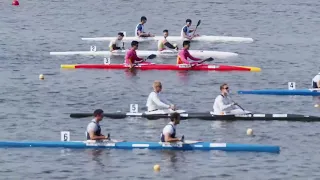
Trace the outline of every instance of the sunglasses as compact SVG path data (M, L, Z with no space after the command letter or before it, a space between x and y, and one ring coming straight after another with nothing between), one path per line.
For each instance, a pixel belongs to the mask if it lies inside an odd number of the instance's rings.
M227 90L230 88L228 87L223 88Z

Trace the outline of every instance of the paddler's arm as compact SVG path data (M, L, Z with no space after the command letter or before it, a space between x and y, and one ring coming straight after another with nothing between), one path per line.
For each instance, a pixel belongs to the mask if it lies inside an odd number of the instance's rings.
M199 61L202 60L200 58L196 58L192 56L189 52L190 51L187 51L186 56L186 57L192 59L190 60Z
M176 49L176 47L172 45L172 44L167 41L164 43L165 46L171 49Z
M320 81L317 82L317 87L320 88Z
M121 48L122 47L117 47L116 44L112 44L112 49L115 50L120 50Z
M221 109L222 111L228 108L229 108L235 104L233 103L225 105L223 102L223 100L222 96L216 100L219 102L217 102L219 107L220 107L220 111Z
M155 92L152 94L152 101L159 107L163 108L167 108L168 109L172 107L173 109L173 106L163 103L159 98Z
M165 133L164 136L165 142L177 142L182 140L179 138L171 138L169 133Z
M93 131L89 131L88 134L89 132L90 140L101 140L109 138L105 136L104 135L98 136L95 135Z

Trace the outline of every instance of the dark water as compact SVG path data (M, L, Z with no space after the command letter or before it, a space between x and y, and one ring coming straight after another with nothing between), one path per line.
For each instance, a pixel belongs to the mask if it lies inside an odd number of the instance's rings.
M235 100L247 109L257 112L270 113L291 113L311 115L318 115L320 110L315 108L311 97L263 96L237 95L235 91L243 89L287 88L287 81L297 82L297 88L305 88L310 86L311 79L319 70L318 62L320 37L319 25L320 19L320 2L311 0L299 1L272 0L266 1L249 0L211 1L206 0L190 1L140 1L115 0L115 1L90 0L46 1L36 0L32 1L21 1L20 7L12 7L9 2L0 1L0 108L2 123L1 140L59 140L61 130L70 130L72 140L82 140L85 128L90 119L69 119L68 112L90 112L97 108L102 108L108 111L127 110L130 103L138 103L140 107L144 106L154 80L162 80L167 97L184 109L191 111L211 111L215 96L219 93L219 85L225 82L229 83ZM54 149L1 149L1 179L173 179L320 179L319 167L319 123L285 122L211 122L192 119L179 124L178 133L193 139L201 139L207 141L269 144L281 145L281 154L254 153L198 152L167 152L144 150L105 150L101 151ZM128 35L133 35L133 31L142 14L148 17L147 29L158 34L168 28L172 35L178 35L186 18L201 19L202 23L198 30L200 34L213 35L223 35L251 37L257 40L251 44L221 44L203 43L193 44L194 49L229 51L240 53L239 59L219 61L228 64L257 66L263 68L261 73L174 72L150 71L140 71L134 76L123 71L85 70L60 70L60 64L85 63L101 63L103 58L77 57L49 57L49 51L89 50L89 45L97 45L98 49L106 49L109 43L103 42L92 43L81 41L80 37L112 36L121 30L126 31ZM122 120L110 120L106 119L102 122L103 130L120 139L132 140L158 141L159 133L168 120L149 121L131 118ZM255 137L248 137L245 133L247 128L254 128ZM154 164L160 164L162 172L154 173L152 169ZM148 43L141 47L147 49L156 49L156 44ZM174 63L174 59L159 59L159 62ZM45 74L45 81L39 81L38 77L41 73ZM121 58L113 60L121 63Z

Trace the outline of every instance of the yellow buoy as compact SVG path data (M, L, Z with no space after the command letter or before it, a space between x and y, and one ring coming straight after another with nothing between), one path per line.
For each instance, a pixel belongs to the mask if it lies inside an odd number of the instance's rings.
M40 80L44 80L44 75L42 74L40 74L39 77Z
M253 134L253 130L249 128L247 130L247 135L252 135Z
M155 166L154 164L154 168L153 166L154 171L160 171L160 165L156 164Z
M315 104L314 107L317 108L319 107L319 104Z

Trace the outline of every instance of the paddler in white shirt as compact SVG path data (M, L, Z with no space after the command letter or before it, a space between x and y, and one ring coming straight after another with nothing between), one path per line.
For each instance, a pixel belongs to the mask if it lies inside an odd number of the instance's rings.
M320 88L320 71L312 80L312 87L315 88Z
M118 37L114 40L110 42L109 47L110 51L119 50L125 49L124 48L124 42L122 40L124 36L124 33L120 32L118 33Z
M193 37L196 37L200 35L198 34L190 34L195 30L191 29L190 30L191 23L192 25L192 21L191 19L187 19L186 21L186 25L184 26L183 27L181 31L181 37L185 38L189 40L192 40Z
M176 112L170 115L170 118L171 122L170 122L164 127L160 136L160 141L163 142L176 142L185 140L183 135L182 138L177 138L176 135L176 127L180 122L180 114Z
M144 30L144 25L147 21L147 18L144 16L142 16L140 22L136 27L135 32L135 36L142 37L154 37L154 35L150 33L146 33Z
M176 44L173 44L173 45L169 42L168 42L166 38L169 36L168 30L167 29L163 30L164 39L163 37L163 39L158 41L158 51L161 51L166 50L166 47L170 49L178 50L178 48Z
M240 114L247 114L252 112L246 111L244 110L239 107L237 103L233 102L229 97L228 95L229 93L229 88L227 84L222 84L220 87L221 94L217 96L214 102L213 108L214 112L213 111L214 115L221 115Z
M101 128L99 122L102 121L104 115L102 114L104 113L103 110L99 109L98 109L94 111L94 119L89 123L87 127L86 136L87 140L99 140L110 139L110 137L102 135L101 132Z
M164 102L164 99L161 99L160 94L160 93L162 89L162 85L160 81L156 81L153 83L153 87L154 91L149 94L146 105L148 110L148 112L152 112L154 114L166 114L175 111L176 109L175 105Z

